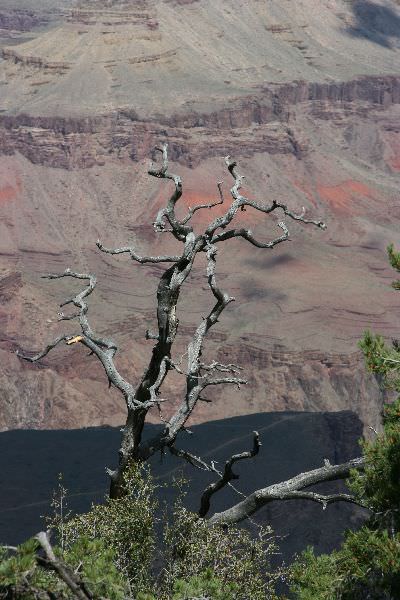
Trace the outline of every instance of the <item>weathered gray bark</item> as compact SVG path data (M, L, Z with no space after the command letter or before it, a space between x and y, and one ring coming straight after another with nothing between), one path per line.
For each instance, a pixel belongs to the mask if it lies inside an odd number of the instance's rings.
M350 473L351 469L364 469L364 458L356 458L346 463L335 465L326 463L323 467L299 474L288 480L258 490L249 495L241 502L223 512L214 514L208 522L213 525L237 523L249 517L265 505L276 500L306 499L321 503L324 509L328 504L340 501L350 502L361 505L352 495L342 493L326 495L311 491L306 491L306 488L319 483L347 478Z
M232 481L238 479L238 475L234 473L232 468L235 463L245 459L252 458L258 454L261 445L258 432L254 431L253 449L247 452L243 452L240 454L233 455L225 464L224 470L219 479L215 482L210 484L204 491L201 498L201 502L199 512L199 517L205 517L210 509L210 501L212 496ZM217 472L214 466L214 471Z

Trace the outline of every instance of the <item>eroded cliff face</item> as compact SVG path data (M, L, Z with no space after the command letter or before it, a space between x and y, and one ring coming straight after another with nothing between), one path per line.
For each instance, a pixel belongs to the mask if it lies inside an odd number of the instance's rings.
M264 152L271 154L293 154L298 158L309 150L304 131L293 131L298 111L310 119L332 120L343 130L358 121L364 121L388 119L386 111L394 105L400 105L400 76L382 77L366 77L348 82L321 83L297 82L266 90L261 94L237 99L232 106L208 113L193 112L151 119L141 117L133 110L126 109L116 110L112 114L89 117L34 117L24 113L14 116L0 115L0 152L4 154L19 152L33 163L68 169L85 168L103 164L111 154L122 160L141 160L149 156L157 140L164 136L170 140L170 158L190 167L196 167L206 158L235 152L239 139L241 153L247 156ZM31 64L45 70L60 72L68 68L67 63L40 64L39 59L30 58ZM14 51L3 50L3 59L21 61ZM394 118L392 124L385 123L385 130L397 131L398 127Z
M193 422L270 410L355 410L367 425L379 427L382 394L375 380L366 373L356 343L367 327L398 338L397 304L384 254L386 244L396 240L399 219L400 123L400 75L393 66L399 53L396 36L388 30L386 47L367 37L352 36L347 29L358 16L348 3L337 1L309 7L311 0L302 0L290 16L282 3L265 3L197 2L117 2L81 2L69 7L49 2L50 20L31 30L32 39L0 46L0 84L4 93L0 102L0 344L1 428L64 428L124 422L125 409L115 390L108 391L104 375L95 361L76 348L61 348L39 365L22 364L14 353L17 348L38 349L65 329L57 320L57 305L72 292L66 282L49 283L40 279L41 273L60 271L68 267L96 272L99 284L89 306L95 329L116 339L120 347L119 366L135 382L152 351L144 331L155 326L154 292L163 267L142 266L96 253L95 242L99 237L107 247L133 243L142 253L176 252L176 245L165 236L157 237L151 225L159 207L165 203L169 187L145 175L154 146L167 139L170 159L183 178L185 191L177 211L215 198L217 181L223 180L227 204L229 181L221 156L232 154L246 177L246 193L259 201L284 200L291 209L328 222L328 231L320 232L288 222L292 241L270 253L236 241L219 250L217 272L224 289L237 297L211 336L206 349L209 358L241 365L250 384L239 392L219 390L193 414ZM176 351L178 358L210 302L205 284L205 266L199 258L179 307L181 340ZM238 214L238 223L251 227L259 239L275 237L275 219L261 219L250 210ZM165 386L165 417L179 398L180 380L173 377ZM202 227L226 206L196 214L196 228ZM241 42L240 52L233 45L232 31ZM23 26L14 10L14 28ZM200 32L209 31L206 45Z
M228 346L217 354L217 359L230 359L242 366L249 383L239 391L221 389L207 393L208 402L201 402L188 425L207 421L211 418L223 418L270 411L318 411L350 409L358 415L366 426L380 427L382 398L382 393L375 379L366 373L360 352L349 354L335 354L317 351L300 353L287 350L261 349L247 344L242 338L236 338L235 343L240 350ZM106 424L117 425L124 422L125 412L123 403L116 393L108 390L105 376L93 361L88 359L80 352L74 357L58 353L58 360L44 361L38 366L28 365L20 362L12 352L20 346L19 340L1 339L2 369L2 410L0 424L1 430L24 428L40 429L55 428L75 428ZM182 386L176 380L166 384L164 392L170 401L163 408L163 418L168 418L181 401ZM119 361L123 370L129 372L129 360L125 357ZM159 414L155 409L150 416L150 422L159 423ZM140 340L136 338L137 350L145 351ZM133 379L137 380L141 374L134 368Z
M0 11L0 30L4 30L20 32L28 31L44 22L37 13L33 11L21 10L23 11L16 10L8 11Z

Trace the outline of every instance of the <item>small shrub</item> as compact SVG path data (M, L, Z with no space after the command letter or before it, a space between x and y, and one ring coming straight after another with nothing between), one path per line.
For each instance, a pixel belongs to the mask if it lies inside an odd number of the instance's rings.
M56 514L49 520L59 544L54 550L56 554L80 576L94 596L115 600L186 600L203 597L212 600L272 600L276 598L275 587L284 572L271 569L270 558L277 550L270 528L261 529L256 540L244 530L233 527L211 526L203 519L184 508L181 498L176 502L172 514L165 517L162 538L157 545L155 526L160 510L155 497L155 487L147 467L137 465L132 467L126 480L127 495L117 500L108 500L102 505L95 505L89 512L71 517L65 506L66 489L61 488L63 517L59 515L60 501L55 502ZM4 559L0 568L0 591L8 592L7 600L17 597L33 600L39 598L38 593L49 592L59 600L72 598L71 593L55 574L39 568L36 559L37 541L32 540L20 547L14 557ZM21 596L10 596L10 591L18 592Z

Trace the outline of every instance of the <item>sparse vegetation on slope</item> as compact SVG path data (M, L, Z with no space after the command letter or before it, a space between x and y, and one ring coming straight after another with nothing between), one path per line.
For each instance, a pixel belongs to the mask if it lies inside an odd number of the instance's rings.
M107 598L111 600L183 600L202 595L214 600L260 600L277 598L275 587L285 574L285 570L271 567L270 561L277 549L271 529L260 530L256 540L246 531L231 527L210 527L207 522L184 508L179 497L172 511L158 505L154 495L155 488L148 469L133 467L127 476L128 494L122 498L94 506L88 513L73 517L61 515L59 499L53 517L48 524L58 544L54 549L55 556L77 577L76 582L86 598ZM73 592L51 563L45 561L37 552L41 545L37 539L31 539L9 555L9 550L3 549L0 571L0 598L22 597L27 600L45 597L48 592L60 599L74 597ZM156 544L156 527L162 529L161 542ZM65 491L61 485L59 494L64 495Z
M364 472L352 472L349 482L349 486L359 501L371 511L371 518L360 531L348 533L341 549L329 555L316 556L310 547L293 567L294 582L293 589L299 600L398 600L400 596L400 397L393 404L385 405L383 417L384 427L383 432L375 434L375 440L361 442L365 463ZM391 346L387 345L382 336L367 331L360 343L368 369L380 377L382 382L387 388L400 392L400 348L398 340L393 340ZM388 248L389 259L393 268L400 272L400 255L391 244ZM399 280L392 283L395 290L400 290Z

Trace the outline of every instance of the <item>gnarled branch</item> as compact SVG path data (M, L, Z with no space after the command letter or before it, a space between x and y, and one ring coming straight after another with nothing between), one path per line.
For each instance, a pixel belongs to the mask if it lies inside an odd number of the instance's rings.
M30 356L19 350L16 351L16 355L20 358L29 362L36 362L44 357L53 349L59 344L63 341L69 340L71 336L65 335L61 335L54 340L48 344L46 346L43 350L36 354L32 356Z
M110 385L112 384L121 391L125 399L127 406L131 406L135 404L134 399L135 391L132 385L121 376L114 363L114 357L117 351L117 345L111 340L99 336L95 334L90 325L87 317L88 309L86 298L92 293L96 286L96 277L92 274L87 274L74 272L67 268L64 272L57 274L49 274L42 277L51 280L67 277L89 281L88 285L81 292L61 303L61 307L71 304L79 308L79 312L70 316L70 318L78 317L82 335L70 336L72 335L62 335L57 338L46 346L44 350L34 356L30 356L24 353L18 351L17 354L20 358L32 362L36 362L46 355L62 341L65 341L67 345L72 345L77 342L81 343L90 349L93 354L99 359L106 373ZM68 320L69 317L60 312L59 320Z
M322 229L326 229L326 224L320 220L313 220L304 218L305 211L304 207L301 214L297 215L287 208L285 204L279 203L273 200L270 206L265 206L250 200L240 194L240 191L244 177L236 171L237 163L231 160L230 156L225 156L225 162L235 182L231 190L233 201L227 212L222 216L215 219L207 228L206 234L210 236L212 243L239 236L243 237L249 241L254 245L264 248L272 248L278 243L288 238L288 232L285 224L281 223L277 224L287 232L286 237L277 241L264 244L256 241L253 237L251 231L243 229L232 230L226 235L220 234L214 235L216 230L220 228L224 229L229 225L239 209L244 210L247 205L263 213L268 214L279 208L288 216L292 219L300 221L306 224L312 224Z
M325 496L307 491L306 493L302 491L311 486L319 483L341 479L348 477L352 469L357 469L362 470L364 467L364 458L357 458L347 462L337 465L332 465L326 462L323 467L299 474L288 480L258 490L249 495L246 499L232 507L222 512L214 514L209 521L211 525L237 523L249 517L265 505L276 500L307 499L327 504L338 501L345 501L356 502L354 498L343 494L338 494Z
M192 228L185 225L178 221L175 214L175 206L177 202L182 195L182 182L180 176L168 172L168 144L166 143L160 148L156 148L162 155L163 159L162 166L158 169L153 168L153 164L151 164L148 174L155 177L160 178L169 179L173 181L175 185L175 189L168 202L166 207L159 210L155 221L153 224L156 231L163 231L165 228L165 220L166 218L171 226L174 237L181 241L185 241L187 234L192 231Z
M261 242L255 239L251 230L247 229L234 229L226 231L216 235L212 239L212 243L216 243L230 239L236 237L241 237L245 239L255 246L259 248L274 248L276 245L289 239L289 232L284 222L280 222L276 225L282 229L284 233L277 238L268 242Z
M131 259L143 264L148 263L154 263L171 262L176 263L182 257L178 256L172 256L168 255L162 256L141 256L137 254L133 247L124 247L113 249L109 249L104 246L99 239L96 243L96 246L103 252L108 254L115 255L126 253L129 253Z
M188 214L181 220L181 224L186 224L192 217L196 212L202 209L210 209L218 205L223 204L224 200L222 189L222 182L218 182L217 185L220 197L218 201L211 203L205 204L201 204L194 207L193 208L189 207Z
M254 431L253 449L249 451L234 455L226 462L223 473L218 481L210 484L203 493L201 499L201 503L199 511L199 516L204 517L206 516L210 508L211 497L216 493L227 485L230 481L238 479L240 477L235 473L234 473L232 468L235 463L245 459L251 458L257 455L261 446L258 432Z
M212 467L201 458L187 451L181 449L177 449L172 443L168 448L171 454L177 457L182 458L190 464L195 467L205 471L213 471Z
M288 500L293 499L311 500L321 504L324 511L329 504L337 502L342 501L355 504L364 508L368 508L362 502L358 501L355 497L350 494L341 493L335 494L328 494L326 495L315 492L308 491L297 491L293 492L289 492L286 494L284 499Z

